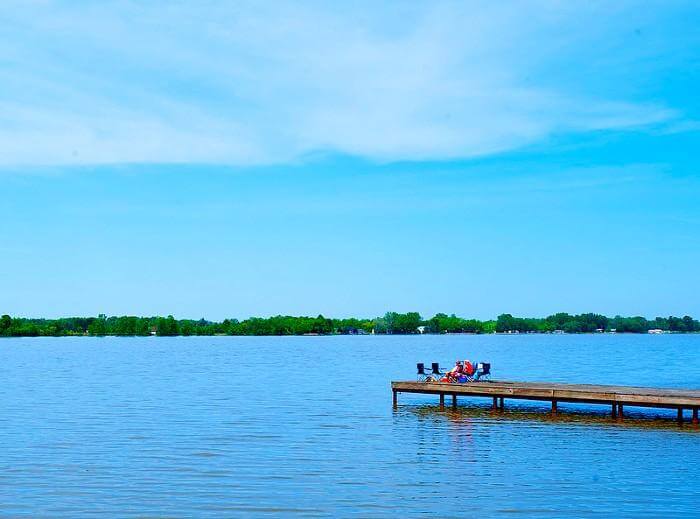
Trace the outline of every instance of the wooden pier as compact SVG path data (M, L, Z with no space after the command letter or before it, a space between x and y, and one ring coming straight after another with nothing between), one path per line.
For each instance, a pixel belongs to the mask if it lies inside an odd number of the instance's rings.
M682 424L684 417L684 409L692 413L692 424L697 425L700 406L700 390L671 389L623 386L566 384L558 383L499 381L460 383L396 381L391 383L394 409L398 406L398 393L409 393L434 394L439 396L440 407L444 409L446 396L451 396L452 406L456 408L458 396L492 398L492 407L495 411L504 409L506 399L515 399L551 402L551 412L556 415L558 402L608 405L611 409L611 416L619 420L623 419L625 406L633 407L666 408L677 410L677 420Z

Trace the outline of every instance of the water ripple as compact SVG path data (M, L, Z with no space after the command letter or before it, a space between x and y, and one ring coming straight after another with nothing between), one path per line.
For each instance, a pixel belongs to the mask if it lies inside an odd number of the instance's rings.
M490 360L500 378L700 388L700 336L521 336L436 336L432 337L186 338L18 339L0 340L0 516L20 517L111 516L117 517L300 516L308 517L436 515L442 517L510 515L543 516L663 516L695 511L698 493L700 440L698 428L676 426L674 412L632 409L621 424L595 406L560 405L560 414L553 418L542 404L507 401L506 412L492 413L488 402L460 400L460 408L440 410L434 396L401 395L400 408L392 412L389 380L412 378L416 361L448 360L460 357ZM653 363L628 362L641 356L655 359Z

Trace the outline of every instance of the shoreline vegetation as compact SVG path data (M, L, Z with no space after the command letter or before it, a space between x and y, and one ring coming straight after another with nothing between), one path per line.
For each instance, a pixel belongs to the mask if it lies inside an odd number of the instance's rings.
M75 317L51 319L11 317L7 315L0 316L0 337L75 336L210 336L217 335L240 336L346 335L385 334L389 335L424 334L555 333L693 333L700 332L700 322L692 317L660 317L650 320L640 316L630 317L612 317L591 313L575 315L559 313L543 318L522 318L503 313L494 320L467 319L441 313L424 320L418 312L401 313L387 312L384 316L370 319L355 318L333 319L320 315L316 317L275 316L266 318L252 317L244 320L228 319L219 322L204 320L175 319L172 315L165 317L108 316L101 314L96 317Z

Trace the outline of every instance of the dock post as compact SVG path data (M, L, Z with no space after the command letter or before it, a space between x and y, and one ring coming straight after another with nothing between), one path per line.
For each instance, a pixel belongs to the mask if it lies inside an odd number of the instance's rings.
M621 420L625 419L624 418L624 409L623 404L618 404L618 418Z
M492 410L497 410L498 406L498 401L497 397L493 397L492 404Z
M439 401L440 409L443 410L444 410L444 405L445 395L444 393L440 393L439 397Z
M698 409L697 407L692 409L692 424L697 426L698 424Z
M683 408L679 407L677 411L677 420L679 424L682 424L683 422Z
M499 406L500 410L504 410L504 397L500 397L499 402Z
M398 406L398 392L395 390L393 390L393 407L395 410Z
M455 409L457 408L457 396L456 394L452 394L452 408Z
M612 410L611 414L613 419L616 419L617 417L617 405L618 404L614 403L612 405Z
M558 414L557 413L557 400L552 400L551 410L551 414L554 415Z

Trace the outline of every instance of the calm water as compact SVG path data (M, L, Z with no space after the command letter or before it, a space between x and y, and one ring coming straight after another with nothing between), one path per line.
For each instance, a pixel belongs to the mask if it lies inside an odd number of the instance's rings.
M700 489L700 435L689 426L678 428L667 411L645 411L617 425L594 407L561 405L564 416L551 420L542 405L506 403L508 412L492 416L484 406L439 412L435 396L401 395L399 411L391 411L390 379L413 379L416 361L451 363L458 357L492 361L496 378L700 388L700 336L588 336L469 336L245 338L49 338L0 340L0 516L229 516L244 515L363 516L492 516L496 515L571 516L648 516L697 514Z

